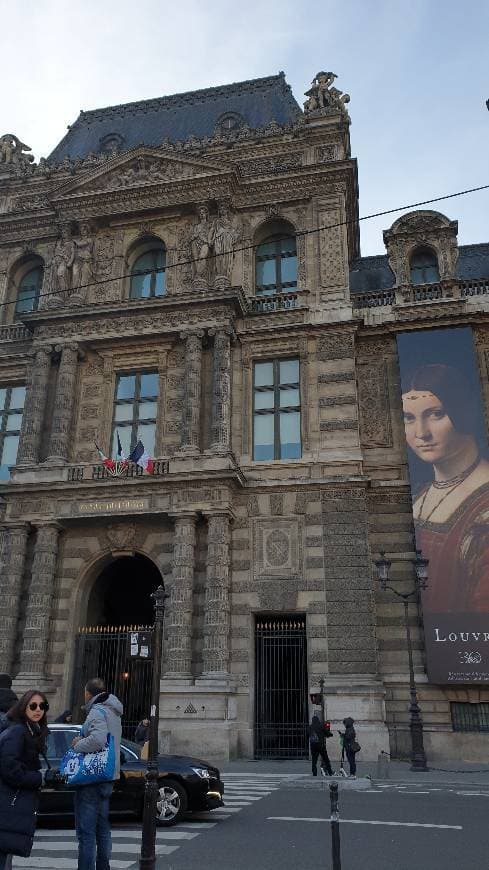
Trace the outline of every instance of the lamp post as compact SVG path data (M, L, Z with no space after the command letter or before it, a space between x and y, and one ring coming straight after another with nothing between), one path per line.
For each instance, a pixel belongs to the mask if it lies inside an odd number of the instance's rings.
M402 593L388 584L391 562L385 558L385 552L381 551L379 560L374 562L377 569L378 579L383 590L388 589L403 601L409 663L410 705L409 709L410 715L411 751L411 771L428 771L423 739L423 723L418 702L414 671L411 635L409 620L409 601L418 599L419 591L427 588L429 560L423 558L420 550L416 550L416 557L412 562L415 574L415 584L413 589L406 593Z
M154 602L155 616L153 644L153 663L149 746L144 797L141 849L139 866L140 870L155 870L156 864L155 844L156 840L156 819L158 792L158 740L159 706L163 632L165 608L165 600L169 597L162 583L151 596Z

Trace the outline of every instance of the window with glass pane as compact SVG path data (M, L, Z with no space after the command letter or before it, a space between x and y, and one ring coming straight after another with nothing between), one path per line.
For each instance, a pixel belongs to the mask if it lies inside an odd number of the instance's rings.
M26 313L36 310L38 306L39 295L42 287L43 277L43 267L39 266L29 271L21 280L18 289L15 311L15 315Z
M418 285L420 284L437 283L440 279L437 256L431 249L419 249L412 254L410 265L411 283Z
M296 459L301 457L300 369L298 359L281 359L272 361L255 363L253 374L253 459L257 461Z
M143 445L150 456L154 456L158 393L159 389L157 372L121 373L117 378L114 403L111 448L111 458L117 458L117 433L118 433L124 453L128 455L135 446L138 440L142 441Z
M0 388L0 479L8 479L10 475L10 468L16 464L17 455L25 398L26 388L22 386L10 386Z
M165 272L166 262L166 252L164 246L155 247L138 257L135 262L131 271L130 294L130 298L135 299L141 299L164 296L166 292L166 276Z
M256 249L256 295L272 295L297 289L297 264L296 241L295 236L284 237L278 234L267 239Z

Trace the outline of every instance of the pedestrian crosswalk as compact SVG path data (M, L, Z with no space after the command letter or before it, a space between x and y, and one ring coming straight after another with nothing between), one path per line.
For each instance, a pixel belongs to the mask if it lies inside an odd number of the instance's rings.
M225 785L224 806L210 812L193 813L183 822L171 828L157 828L156 852L157 856L167 856L175 852L189 842L230 819L236 814L274 793L282 782L300 778L306 774L240 774L229 773L221 775ZM74 829L45 828L37 829L32 855L28 858L13 858L13 870L23 868L49 870L77 870L77 844ZM111 870L134 870L138 867L141 842L141 828L139 824L120 826L116 822L112 827L112 849Z

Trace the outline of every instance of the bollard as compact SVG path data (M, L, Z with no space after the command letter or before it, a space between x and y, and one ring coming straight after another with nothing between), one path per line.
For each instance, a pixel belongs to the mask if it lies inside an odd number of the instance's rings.
M376 779L388 779L390 774L389 769L389 763L390 759L389 755L385 751L381 751L378 756L377 763L377 772Z
M339 812L338 807L338 783L334 782L330 784L330 791L331 813L330 817L331 827L332 855L332 870L341 870L340 837Z

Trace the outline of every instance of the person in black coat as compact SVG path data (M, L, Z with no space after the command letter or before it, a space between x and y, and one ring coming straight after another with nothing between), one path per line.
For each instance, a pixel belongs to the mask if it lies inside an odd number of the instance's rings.
M73 722L72 721L72 713L70 709L63 711L63 713L58 716L54 721L54 723L61 723L65 724Z
M313 776L317 776L317 765L318 757L321 756L321 769L323 776L325 770L330 777L334 775L326 748L326 734L324 726L317 715L313 715L310 726L309 727L309 738L312 762L312 772Z
M47 732L47 713L49 706L45 694L36 690L32 690L25 693L8 712L9 726L0 737L0 870L9 867L9 855L28 857L31 853L36 823L36 816L39 790L50 771L42 773L39 755L45 751Z
M149 740L149 734L150 720L146 718L141 721L137 727L135 731L135 742L142 746L146 742Z
M11 690L12 682L11 677L7 674L0 674L0 733L11 724L6 714L17 701L17 695Z
M356 755L354 747L356 743L356 734L354 726L354 718L348 717L343 720L345 728L344 732L339 732L342 739L343 747L346 754L350 769L350 777L356 778Z

